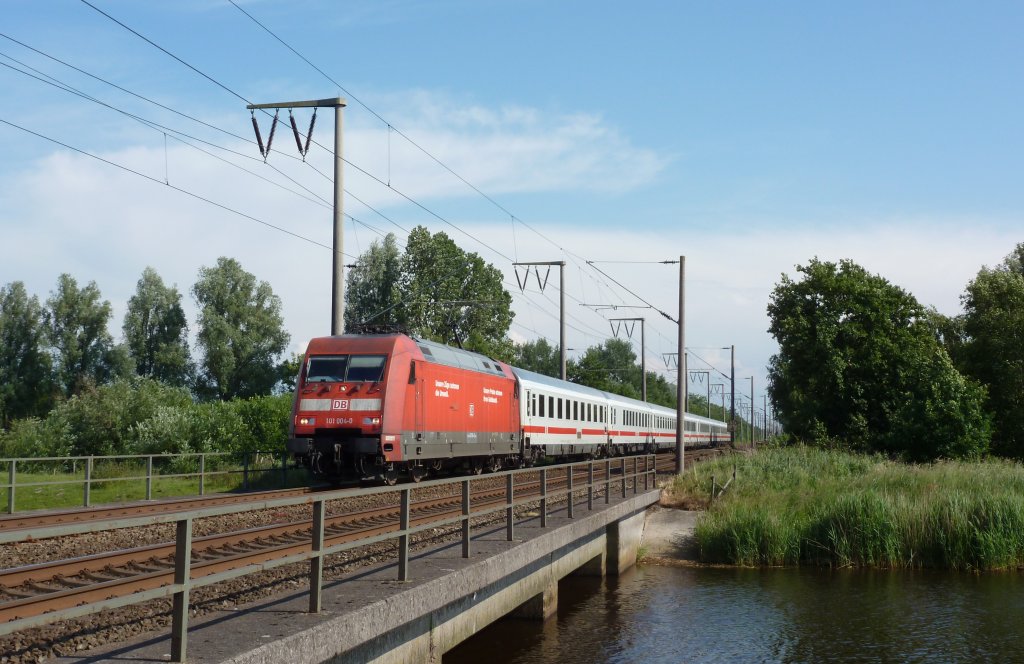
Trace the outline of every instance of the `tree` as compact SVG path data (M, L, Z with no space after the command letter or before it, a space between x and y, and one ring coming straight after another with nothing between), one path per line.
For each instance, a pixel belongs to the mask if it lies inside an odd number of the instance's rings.
M192 371L187 339L188 326L181 302L181 295L175 287L167 287L154 269L147 266L138 282L135 294L129 299L123 325L123 331L127 347L135 363L135 370L138 375L155 378L173 386L185 386Z
M921 459L976 456L988 450L991 423L983 409L984 389L958 373L936 338L925 308L910 294L848 260L835 264L816 260L797 268L804 278L797 282L784 275L773 291L768 308L771 333L779 343L779 352L770 359L768 393L786 430L798 438L814 442Z
M572 363L567 369L567 376L570 381L597 389L637 399L641 398L641 371L637 363L637 357L630 343L622 339L608 339L602 344L588 348L578 361Z
M46 350L46 334L44 312L36 295L29 297L23 283L17 281L0 288L0 428L8 428L12 420L42 414L46 411L52 396L51 359Z
M359 332L364 325L382 328L403 326L399 318L402 312L397 306L403 298L400 290L401 268L401 258L394 234L389 233L382 242L374 241L366 252L359 256L347 275L346 304L344 319L346 331Z
M521 345L515 345L511 362L516 367L553 377L561 377L561 356L559 348L548 343L546 339L541 338L534 341L529 341Z
M112 312L109 301L101 301L100 291L94 281L79 290L76 280L67 273L59 276L57 289L47 301L48 310L46 316L48 339L54 351L56 381L66 396L71 396L90 384L101 384L130 371L130 364L123 348L116 348L107 327Z
M402 262L401 291L403 297L399 319L405 322L412 334L504 359L511 356L511 345L506 336L512 320L511 295L504 289L502 273L475 253L466 253L442 231L432 235L427 229L420 226L410 232Z
M399 255L392 235L387 236L382 244L375 242L357 261L348 278L348 295L345 314L346 328L356 331L378 328L397 329L412 335L473 350L497 359L508 361L514 357L513 344L506 336L513 317L510 294L504 289L502 272L473 253L466 253L442 232L433 235L421 225L410 233L404 254Z
M284 330L280 301L267 282L258 282L253 274L246 272L236 260L220 256L215 267L202 267L192 293L199 307L197 343L204 353L196 385L197 392L204 397L224 400L269 394L281 376L277 361L291 338Z
M990 407L994 416L993 448L997 453L1024 459L1024 243L1020 243L1001 265L991 269L984 267L968 285L961 299L965 310L960 320L962 327L962 345L954 357L965 372L988 387Z

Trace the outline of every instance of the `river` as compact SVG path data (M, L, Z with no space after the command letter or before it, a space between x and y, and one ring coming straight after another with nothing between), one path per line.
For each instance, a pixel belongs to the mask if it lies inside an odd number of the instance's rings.
M560 583L558 616L543 623L518 619L500 620L444 656L443 664L547 664L723 662L1001 662L1024 661L1024 585L1018 573L983 574L900 571L682 568L645 565L617 579L567 578Z

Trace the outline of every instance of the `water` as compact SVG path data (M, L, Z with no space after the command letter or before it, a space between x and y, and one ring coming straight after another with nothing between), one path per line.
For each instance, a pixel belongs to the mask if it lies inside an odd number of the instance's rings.
M618 579L565 578L559 587L559 616L543 623L514 619L501 620L444 656L444 664L548 664L722 662L1001 662L1024 661L1024 581L1015 573L978 575L925 572L706 569L643 566Z

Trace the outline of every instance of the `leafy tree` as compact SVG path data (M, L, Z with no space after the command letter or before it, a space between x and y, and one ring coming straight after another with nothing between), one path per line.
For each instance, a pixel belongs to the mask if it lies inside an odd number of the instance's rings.
M275 295L267 282L259 282L234 259L220 257L215 267L202 267L192 293L200 309L197 342L204 354L196 385L199 394L208 398L228 399L269 394L280 377L278 361L290 338L283 328L280 298Z
M962 299L965 311L959 322L962 327L962 345L953 356L965 373L988 386L990 408L994 415L993 449L998 453L1024 459L1024 243L1020 243L1001 265L991 269L985 266L968 285Z
M345 330L351 332L360 332L362 326L387 327L392 326L401 327L403 322L398 318L402 312L397 306L402 299L400 288L401 270L401 258L394 234L389 233L382 242L374 241L366 252L361 255L347 274L346 305L344 314Z
M289 394L294 392L296 388L298 375L303 361L303 354L292 352L289 357L281 362L278 366L278 382L273 390L274 394Z
M902 455L912 459L977 456L988 449L991 425L983 409L984 389L959 375L935 336L926 311L910 294L846 259L838 264L813 260L807 266L797 266L804 279L796 282L784 274L769 302L770 331L779 344L779 353L771 358L769 393L785 429L796 437L813 442Z
M47 301L47 328L49 341L55 353L56 380L66 396L71 396L90 384L101 384L125 373L130 366L124 349L116 348L107 327L111 314L111 307L109 301L101 301L100 291L94 281L79 290L76 280L67 273L59 276L57 289Z
M28 295L22 282L17 281L0 288L0 428L7 428L13 419L42 414L47 410L51 396L51 359L46 350L46 332L43 309L37 297Z
M392 234L381 243L376 242L359 258L347 277L346 329L355 332L380 328L395 328L413 335L469 349L506 361L513 359L516 350L506 335L512 319L511 296L504 288L501 272L474 253L466 253L442 232L435 234L420 226L410 233L404 253L400 256Z
M605 391L637 399L641 398L641 369L636 363L637 357L630 342L620 339L608 339L602 344L588 348L580 359L567 368L567 375L570 381Z
M425 227L417 227L410 233L402 263L400 287L403 298L399 317L413 334L503 359L510 357L513 349L506 336L512 320L511 295L504 289L502 273L475 253L466 253L441 231L432 235Z
M514 366L556 378L561 376L561 357L560 350L557 346L553 346L545 339L541 338L534 341L529 341L521 345L515 345L511 362Z
M152 377L171 385L182 386L187 384L191 371L191 364L187 339L188 327L184 311L181 305L181 295L175 287L167 287L154 268L146 267L138 283L136 292L129 300L123 326L123 331L127 347L134 361L137 375Z
M676 407L678 402L676 385L670 382L663 376L654 372L647 371L647 402L672 408ZM691 403L689 412L693 412L699 414L706 413L706 400L701 398L705 405L701 408L698 404Z

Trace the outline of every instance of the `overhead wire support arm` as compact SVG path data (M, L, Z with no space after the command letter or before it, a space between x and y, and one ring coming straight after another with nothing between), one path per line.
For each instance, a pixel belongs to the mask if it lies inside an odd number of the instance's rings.
M334 176L332 283L331 336L344 333L344 242L343 227L344 217L343 194L343 110L347 103L343 97L325 99L257 104L248 104L246 108L251 111L272 108L276 109L313 108L315 122L315 109L322 107L331 107L335 109ZM292 126L295 133L296 143L304 161L305 155L294 120L292 118ZM311 138L313 122L312 120L306 144L307 151ZM270 148L268 139L267 154Z
M535 268L537 279L542 294L547 282L547 274L542 285L538 266L548 266L549 272L551 266L560 266L560 272L560 337L559 341L560 361L560 379L567 380L566 316L565 311L565 261L537 261L535 262L513 262L513 268L515 272L517 281L522 292L525 292L525 286L528 279L530 267ZM526 273L522 280L519 280L518 266L526 266Z

